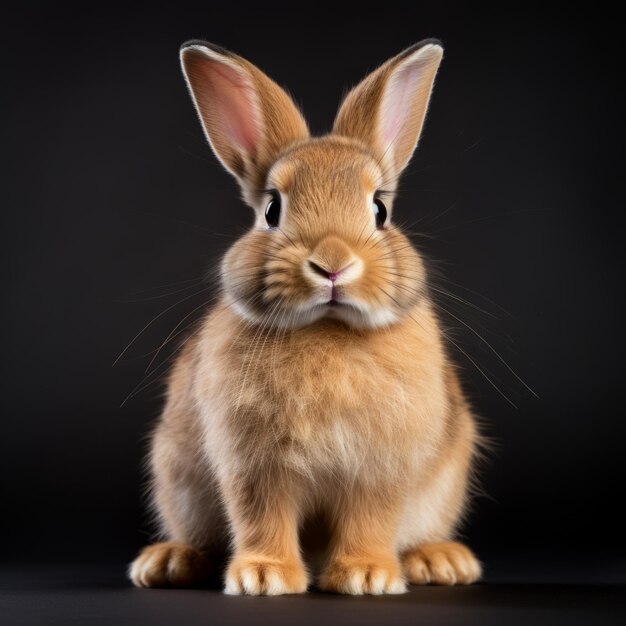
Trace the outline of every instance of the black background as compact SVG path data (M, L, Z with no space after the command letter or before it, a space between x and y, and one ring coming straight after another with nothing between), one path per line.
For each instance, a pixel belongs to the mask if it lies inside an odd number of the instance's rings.
M534 397L473 331L442 311L455 340L517 408L504 398L454 346L468 389L494 446L480 473L484 496L476 498L463 533L485 559L488 573L534 571L585 563L584 577L604 577L624 555L622 520L614 508L623 490L624 425L622 404L621 233L623 158L620 42L613 32L616 17L599 9L592 15L481 4L415 4L413 9L344 10L340 5L301 5L297 8L224 6L208 2L191 6L32 3L3 16L2 95L3 342L1 463L3 560L127 562L152 532L141 497L141 461L150 425L158 414L162 396L159 374L166 371L168 348L158 355L156 374L143 381L151 356L143 356L198 316L212 292L202 278L233 239L251 224L251 213L238 198L238 190L205 143L179 69L178 46L189 38L204 38L243 54L291 91L317 134L328 130L344 90L392 54L425 37L440 37L446 51L421 144L401 187L396 216L416 232L415 242L432 262L435 283L486 312L439 293L438 302L482 335L539 397ZM156 317L113 368L112 364L131 339ZM547 555L539 568L532 563L534 553Z

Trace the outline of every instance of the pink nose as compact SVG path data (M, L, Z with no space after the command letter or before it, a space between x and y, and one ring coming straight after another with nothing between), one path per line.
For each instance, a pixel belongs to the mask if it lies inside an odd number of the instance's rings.
M311 269L315 272L328 279L334 282L351 264L348 265L341 269L337 271L331 272L325 269L312 261L309 261L309 265Z

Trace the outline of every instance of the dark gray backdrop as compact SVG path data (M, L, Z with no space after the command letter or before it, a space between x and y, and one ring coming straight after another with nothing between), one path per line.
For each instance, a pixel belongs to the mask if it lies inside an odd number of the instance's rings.
M141 498L141 463L145 436L161 405L160 373L166 370L168 348L159 354L147 387L120 406L143 379L153 351L176 329L197 318L209 296L201 280L233 238L250 225L250 213L205 143L179 70L178 46L189 38L206 38L247 56L294 94L318 134L329 129L343 91L388 57L421 38L441 37L446 51L422 142L402 185L396 214L416 232L415 241L432 261L436 283L479 308L442 295L438 302L478 332L538 395L535 399L472 330L443 313L455 339L517 408L513 407L455 348L469 392L495 446L481 473L485 497L478 497L463 533L485 554L520 556L540 549L556 557L591 555L599 563L615 554L614 536L623 529L612 503L623 479L622 350L621 302L622 122L621 72L610 14L555 14L499 8L475 10L471 4L415 4L413 9L338 14L331 5L300 6L300 18L280 7L149 7L45 4L4 14L2 149L3 321L1 474L3 486L3 557L10 560L128 559L151 533ZM113 369L111 364L131 339L156 317Z

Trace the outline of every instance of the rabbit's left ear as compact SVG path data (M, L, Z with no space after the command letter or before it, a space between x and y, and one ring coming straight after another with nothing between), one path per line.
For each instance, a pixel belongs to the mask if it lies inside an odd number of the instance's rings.
M436 73L443 55L443 49L436 40L427 40L414 45L386 62L350 91L339 109L333 129L334 133L361 141L381 163L384 169L393 176L397 176L407 165L419 139Z

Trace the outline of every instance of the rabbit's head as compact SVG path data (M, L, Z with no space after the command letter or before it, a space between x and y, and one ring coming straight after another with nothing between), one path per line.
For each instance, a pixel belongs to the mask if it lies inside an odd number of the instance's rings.
M400 321L425 294L425 275L422 260L405 235L393 223L392 207L397 181L411 157L421 132L436 71L442 58L442 47L432 39L415 45L387 61L349 92L338 112L331 135L311 138L303 117L287 93L247 60L214 45L199 41L188 42L181 50L182 69L209 143L225 168L239 180L245 201L256 211L255 226L232 246L222 261L222 286L227 301L244 318L267 326L300 327L325 317L339 319L355 328L374 328Z

